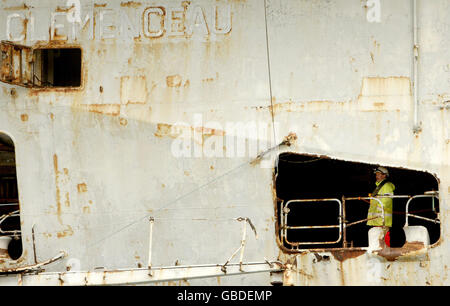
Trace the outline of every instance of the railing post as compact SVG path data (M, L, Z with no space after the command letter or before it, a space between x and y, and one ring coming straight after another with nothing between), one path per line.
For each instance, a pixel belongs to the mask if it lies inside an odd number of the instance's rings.
M226 273L226 268L227 264L231 261L238 252L240 249L240 260L239 264L240 266L239 271L244 272L242 269L242 263L244 251L246 240L246 227L247 223L250 225L255 234L255 238L258 239L258 238L255 227L254 228L253 224L249 218L238 217L238 218L234 219L242 223L242 235L241 244L240 246L231 256L221 268L222 272Z
M343 232L343 247L345 248L347 247L346 230L346 222L347 224L346 217L345 199L345 198L346 197L342 196L342 209L340 218L342 218L342 222Z
M152 256L152 241L153 227L154 219L155 218L151 217L149 219L150 222L149 227L149 247L148 264L149 276L152 276L151 268L152 268L151 258Z
M241 244L241 249L240 258L239 262L240 266L239 270L242 272L243 272L242 268L242 264L244 251L246 240L246 227L247 219L245 219L242 224L242 230L243 234Z

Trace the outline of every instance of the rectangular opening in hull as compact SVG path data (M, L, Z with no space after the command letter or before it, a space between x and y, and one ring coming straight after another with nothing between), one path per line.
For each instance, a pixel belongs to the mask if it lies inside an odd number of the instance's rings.
M2 41L0 44L0 81L11 84L27 87L47 87L64 88L68 87L75 88L80 87L82 82L82 50L76 47L52 48L33 48L16 44L8 41Z
M403 229L405 225L417 225L426 227L430 237L430 244L437 242L440 236L438 182L434 175L426 172L390 167L384 167L387 171L387 176L382 180L388 182L381 184L393 188L392 194L373 194L376 184L376 175L374 171L380 165L343 161L317 156L283 153L279 157L275 183L276 187L278 233L282 248L288 251L306 249L368 247L368 230L374 226L386 226L390 235L390 247L402 247L405 243L405 234ZM368 212L374 203L381 208L376 212L380 215L373 216ZM369 221L376 220L380 224ZM389 211L389 200L391 207Z
M35 65L34 69L35 73L35 84L44 87L79 87L81 84L81 49L73 48L63 48L59 49L38 49L34 50Z

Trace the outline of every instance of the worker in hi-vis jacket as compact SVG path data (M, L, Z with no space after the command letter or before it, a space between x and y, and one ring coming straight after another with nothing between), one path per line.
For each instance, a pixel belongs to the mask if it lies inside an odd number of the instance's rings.
M368 218L367 225L377 227L383 227L385 235L385 242L388 247L390 246L390 235L389 228L392 227L393 203L393 198L378 198L379 201L371 199L370 202L370 206L368 212ZM372 197L394 195L395 185L388 180L389 174L388 170L384 167L380 166L374 170L376 178L376 187L372 194L369 195ZM380 205L379 200L383 203L383 208ZM384 207L384 223L383 220L383 209Z

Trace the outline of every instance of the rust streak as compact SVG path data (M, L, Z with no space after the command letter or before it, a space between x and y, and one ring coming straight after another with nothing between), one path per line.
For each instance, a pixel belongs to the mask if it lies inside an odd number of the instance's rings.
M173 131L172 130L172 126L173 125L160 123L161 124L157 124L157 129L155 133L153 134L157 137L162 137L167 136L175 138L179 135L174 135Z
M167 87L174 87L179 88L182 84L182 80L181 76L177 74L178 75L174 75L168 76L166 77L166 81Z
M58 169L58 158L56 154L53 155L53 159L55 178L56 196L57 216L60 223L62 224L61 213L61 194L59 186L59 179L60 173Z
M63 230L64 231L57 232L57 238L61 238L69 236L72 236L74 232L71 226L69 225L67 225L67 229Z
M317 100L312 100L314 101L300 102L289 101L285 102L273 103L273 105L252 107L257 110L268 109L276 113L283 112L292 112L313 111L339 109L343 109L347 102L339 101Z
M82 110L84 110L90 112L101 114L114 116L118 116L120 113L120 104L87 104L85 105L79 105L78 107Z
M196 126L195 131L200 133L204 136L225 136L225 131L221 130L204 127L197 127Z
M83 193L87 192L87 187L86 183L81 183L77 185L77 189L79 193Z
M21 33L24 37L24 41L28 40L27 39L27 32L28 24L28 20L26 17L23 21L23 29Z
M79 93L81 89L81 87L31 87L27 94L29 97L37 96L42 93L59 93L64 94L75 93Z
M202 135L202 137L215 136L225 136L225 131L223 130L216 129L204 127L198 127L186 126L174 125L162 123L158 123L156 132L153 134L157 137L162 137L167 136L172 138L176 138L182 135L192 135L193 132L195 132Z
M70 193L66 192L65 197L65 205L66 207L70 207L70 199L69 194Z
M138 2L133 1L129 1L127 2L121 2L120 6L123 7L130 7L137 8L141 6L143 4Z
M58 6L57 5L56 12L68 12L72 9L75 8L75 5L73 5L69 7L62 7Z
M3 10L8 11L25 10L30 9L29 5L28 7L25 3L20 6L15 6L11 7L3 8Z

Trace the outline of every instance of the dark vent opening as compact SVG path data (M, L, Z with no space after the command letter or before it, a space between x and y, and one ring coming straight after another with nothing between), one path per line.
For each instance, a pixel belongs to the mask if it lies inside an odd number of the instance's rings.
M35 58L36 62L35 67L35 77L42 87L77 87L81 86L81 49L75 48L63 48L61 49L39 49L35 50Z

